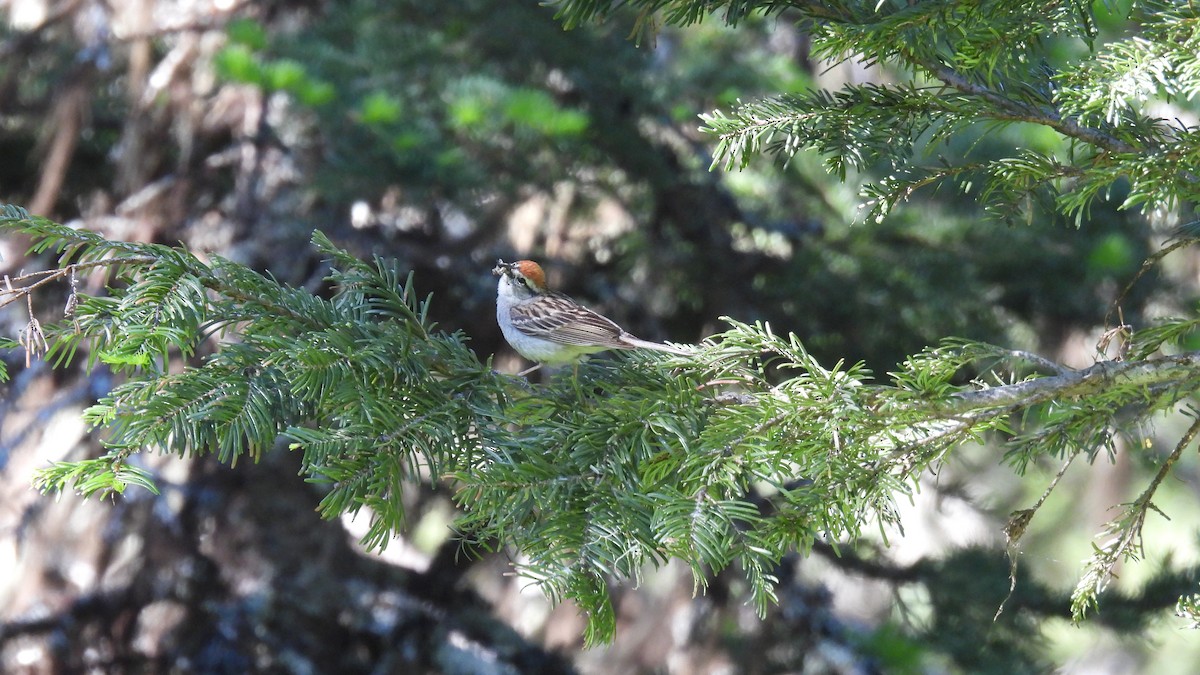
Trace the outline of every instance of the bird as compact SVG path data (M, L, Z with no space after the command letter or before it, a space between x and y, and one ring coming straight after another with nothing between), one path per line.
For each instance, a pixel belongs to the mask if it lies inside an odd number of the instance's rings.
M497 320L508 344L523 357L537 364L518 374L522 377L542 366L558 366L577 362L586 355L613 349L647 349L679 355L689 355L689 351L669 345L643 340L634 336L610 319L582 305L563 293L552 291L546 285L545 273L538 263L527 259L506 264L501 258L492 271L499 278L497 294Z

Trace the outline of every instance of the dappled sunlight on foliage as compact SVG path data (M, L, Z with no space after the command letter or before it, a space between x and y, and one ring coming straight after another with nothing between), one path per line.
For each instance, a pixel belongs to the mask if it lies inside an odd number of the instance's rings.
M523 672L793 671L1018 672L1048 670L1096 645L1154 671L1166 630L1196 623L1195 391L1200 365L1197 309L1197 14L1186 4L951 2L749 2L560 0L556 2L133 3L119 2L9 5L0 38L0 189L3 410L4 526L13 539L0 669L41 660L62 671L113 668L342 672L467 669L485 662ZM696 345L689 355L625 352L524 379L495 322L493 260L540 259L552 284L648 339Z

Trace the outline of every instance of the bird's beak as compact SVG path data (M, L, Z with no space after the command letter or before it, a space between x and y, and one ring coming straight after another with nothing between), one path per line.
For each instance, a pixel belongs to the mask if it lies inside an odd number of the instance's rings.
M506 263L501 259L498 259L496 267L494 267L492 271L494 276L499 276L507 274L511 275L512 268L512 264Z

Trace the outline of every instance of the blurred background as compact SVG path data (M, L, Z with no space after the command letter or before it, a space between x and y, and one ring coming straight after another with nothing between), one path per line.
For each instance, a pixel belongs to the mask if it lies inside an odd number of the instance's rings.
M728 29L714 19L686 29L664 28L652 45L627 40L636 15L568 31L536 0L268 0L0 0L0 201L117 239L178 244L245 263L290 284L320 291L325 268L307 244L315 228L358 255L396 257L409 268L443 330L463 330L479 357L513 373L523 364L503 343L494 319L494 260L530 257L544 262L552 283L647 339L693 342L722 329L723 315L796 333L823 363L864 361L881 378L905 357L950 335L1026 349L1076 367L1091 364L1113 300L1177 223L1170 214L1119 213L1121 186L1077 228L1035 207L1012 224L987 216L961 190L928 190L878 225L858 219L862 175L838 180L818 156L799 154L786 167L763 157L745 171L710 171L712 139L698 133L698 114L767 95L898 79L885 67L814 61L804 25L786 13ZM649 573L641 587L613 585L620 621L615 644L584 650L581 619L570 604L554 607L511 570L512 551L467 558L449 538L454 511L444 486L409 486L411 524L380 556L360 551L364 522L321 522L313 510L322 492L297 476L298 459L281 448L255 466L147 456L163 495L137 490L104 502L40 495L31 488L31 472L53 461L97 454L100 436L82 423L80 412L114 384L104 368L56 370L12 352L0 416L0 672L580 672L585 673L972 672L1185 673L1200 659L1197 639L1172 614L1182 569L1197 565L1197 463L1190 452L1159 495L1171 518L1148 523L1150 559L1121 573L1114 602L1081 629L1070 624L1066 600L1110 506L1133 498L1171 442L1136 429L1118 442L1119 452L1073 468L1020 545L1022 581L1004 614L992 620L1009 587L1002 526L1010 511L1030 506L1059 467L1047 465L1017 477L996 446L962 447L907 505L904 530L841 552L819 549L781 569L780 605L762 620L747 605L736 569L721 574L694 598L690 571L671 565ZM1200 259L1184 250L1138 281L1122 304L1124 320L1135 325L1194 306ZM977 129L929 156L986 158L1019 144L1059 151L1062 140L1044 128ZM0 240L1 271L10 275L53 266L12 238ZM46 322L60 318L67 289L49 289L36 297L35 313ZM0 313L3 334L13 337L28 319L24 306ZM1169 111L1195 125L1197 105ZM1078 55L1079 44L1063 42L1059 57Z

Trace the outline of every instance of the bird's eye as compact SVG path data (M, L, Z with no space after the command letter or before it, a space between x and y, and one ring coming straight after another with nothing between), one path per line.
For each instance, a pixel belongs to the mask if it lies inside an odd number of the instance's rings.
M525 277L521 276L517 276L516 278L518 282L527 287L528 287L528 281Z

